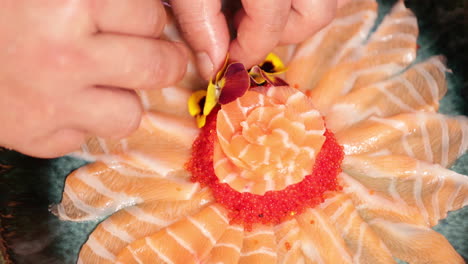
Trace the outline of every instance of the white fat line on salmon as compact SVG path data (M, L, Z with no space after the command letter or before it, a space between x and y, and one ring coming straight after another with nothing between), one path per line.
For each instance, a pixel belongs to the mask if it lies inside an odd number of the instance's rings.
M376 34L375 38L372 39L372 41L379 42L385 42L396 39L405 41L411 43L416 43L417 39L417 36L413 34L409 33L399 32L393 32L390 34L381 35L377 36ZM404 47L407 43L402 43Z
M353 263L358 264L360 263L360 260L363 248L363 244L364 234L368 226L365 222L361 222L360 226L359 227L359 231L358 246L356 254L353 257Z
M128 246L127 248L128 250L132 256L134 260L137 260L135 261L139 264L144 264L144 262L140 259L138 255L135 251L131 246Z
M162 176L161 178L165 178L172 172L178 169L182 169L184 165L185 160L182 159L181 161L173 162L155 158L154 157L150 157L142 153L135 151L127 153L127 154L131 161L131 165L133 162L142 163L137 165L139 167L145 167L151 170L156 172Z
M96 137L96 138L98 142L100 147L105 154L109 154L110 153L106 143L106 140L102 138L98 137Z
M304 131L305 133L306 127L305 129L305 124L302 122L297 121L293 121L289 123L291 124L290 125L301 131Z
M390 183L387 190L391 196L395 201L395 202L408 206L408 205L402 198L398 192L397 187L396 189L397 178L393 177L390 175L387 177L390 179Z
M360 217L356 209L354 209L348 217L348 219L347 223L343 229L342 231L342 235L343 237L348 235L354 223L354 219L357 217L360 218ZM359 220L362 222L362 219Z
M320 254L317 250L318 246L316 246L310 238L306 238L302 237L301 240L301 249L305 257L312 261L312 263L322 264L326 264L324 260L322 258Z
M145 111L150 109L150 102L146 91L140 89L139 91L138 89L138 95L139 93L140 100Z
M245 119L247 117L247 113L249 109L249 107L245 107L241 105L241 100L236 100L237 108L239 109Z
M416 17L412 16L407 16L409 17L395 18L394 18L388 21L389 25L404 25L411 26L417 29L418 29L417 21Z
M432 163L433 161L433 152L431 144L430 137L427 127L427 123L429 122L427 115L419 113L418 115L417 113L417 122L419 126L423 143L425 155L427 160L428 161Z
M445 77L446 72L453 72L447 68L446 65L440 60L443 60L443 57L439 56L436 56L429 59L428 62L433 64L443 75Z
M461 136L460 145L457 156L457 158L464 154L468 149L468 118L467 118L463 116L459 116L454 119L457 120L460 127L461 132Z
M255 230L245 233L244 239L250 239L256 236L266 235L269 236L274 236L274 231L270 229L258 229L256 230Z
M68 196L74 207L88 215L81 216L80 221L91 220L95 220L114 211L114 208L108 209L110 208L97 208L87 204L80 199L71 188L70 185L66 184L64 190L64 194ZM63 206L63 202L57 206L57 208L60 218L66 220L77 220L79 219L70 218L66 212Z
M398 107L402 110L408 112L414 112L417 110L408 105L404 102L400 98L396 96L388 89L387 85L386 85L382 83L375 85L375 86L387 99Z
M349 93L352 89L354 86L357 79L361 76L367 74L384 73L388 75L390 75L403 69L403 67L393 62L389 63L383 64L376 66L371 66L371 68L366 68L359 70L353 71L347 78L344 82L342 86L341 93L339 94L344 95L345 95Z
M105 259L113 262L114 261L115 261L116 256L112 253L106 248L98 241L93 237L95 236L90 236L87 241L86 240L85 246L87 245L95 254Z
M266 184L265 189L267 190L265 191L275 190L276 188L276 183L274 179L275 178L275 174L271 171L269 171L265 173L263 178Z
M153 127L149 133L154 133L154 131L160 130L168 134L173 136L173 140L178 143L188 148L191 148L193 142L199 133L199 129L191 123L187 121L180 117L172 116L163 113L151 112L152 113L147 115L148 119Z
M137 220L155 225L163 227L170 225L173 221L168 221L157 217L151 214L147 213L143 210L137 206L132 206L134 207L128 207L124 209L125 211L136 218L137 218Z
M277 245L277 250L282 247L286 240L291 239L291 236L293 240L297 240L295 237L299 235L300 231L300 229L296 224L294 228L292 228L276 243Z
M230 173L224 177L225 178L220 179L222 183L231 183L237 179L237 178L241 176L237 173L235 172L231 172L233 173Z
M95 173L91 173L83 171L84 170L79 170L74 176L82 182L87 185L101 195L111 199L113 203L105 203L109 208L113 207L114 210L118 210L124 207L130 206L143 201L140 197L134 196L130 196L122 192L116 192L108 188L99 178L95 176Z
M240 255L242 257L246 257L259 254L262 254L274 257L275 259L277 256L277 255L275 251L273 251L273 249L266 247L259 247L261 248L252 251L246 252L242 251Z
M214 166L215 168L221 166L229 164L229 159L226 157L219 159L214 163Z
M330 217L330 220L333 222L337 222L338 218L341 217L348 207L352 205L352 204L351 200L348 199L339 205L339 206Z
M236 253L240 254L241 250L240 246L236 244L230 243L226 243L222 242L224 243L218 243L214 245L214 248L219 247L225 247L230 248L236 251Z
M208 207L212 210L222 219L224 223L228 224L229 222L229 220L226 215L222 212L221 211L218 207L219 206L213 205L212 206Z
M314 109L311 109L304 112L301 112L299 115L299 117L303 119L310 118L312 119L321 118L321 115L319 111Z
M83 153L83 155L88 156L90 156L91 158L92 155L89 150L88 145L86 143L82 143L84 144L81 144L81 150Z
M403 134L407 134L408 132L408 128L407 124L403 121L395 119L381 118L373 116L369 118L369 120L388 126L389 126L403 133Z
M301 92L295 92L295 93L289 96L284 104L290 107L296 107L296 104L300 104L299 105L303 103L303 101L308 100L306 96Z
M425 222L428 226L430 225L430 221L428 212L424 204L422 197L422 191L423 185L422 187L423 182L422 175L418 175L420 176L416 178L413 184L413 197L418 208L420 212L423 217ZM416 171L420 171L419 167L418 169L417 167Z
M301 45L299 45L294 54L291 60L291 63L294 63L294 61L307 58L307 57L312 56L319 46L321 45L324 38L332 26L332 24L330 24L322 29L318 32L311 38L307 40Z
M192 216L188 216L187 219L187 220L199 230L202 235L208 239L211 243L211 245L212 245L216 244L216 240L213 236L204 226L204 225L199 222L194 218Z
M112 216L101 223L103 229L112 235L127 243L131 243L131 242L135 241L135 238L133 237L128 233L124 230L117 226L113 224L112 220Z
M393 153L388 149L381 149L379 150L368 154L368 156L372 157L383 156L390 155Z
M307 146L304 147L302 147L302 150L306 152L309 157L309 158L314 159L316 155L315 151L316 150L311 147Z
M438 104L439 99L440 101L439 94L439 88L437 83L431 74L424 68L424 64L419 64L414 67L414 69L419 75L423 77L429 88L431 95L432 99L432 103Z
M175 264L169 257L164 254L152 243L152 239L150 237L146 237L145 240L145 242L151 250L155 252L155 254L167 264Z
M433 192L431 201L432 205L433 213L436 222L441 218L440 209L439 198L440 192L443 187L445 183L445 182L442 178L438 177L436 177L437 183L437 185L434 191Z
M189 243L180 237L172 231L171 232L171 227L166 227L165 230L169 237L170 237L176 241L182 248L186 249L189 253L195 257L197 256L197 252L191 247L190 243Z
M332 197L325 199L325 201L320 204L319 203L319 208L324 209L333 204L341 199L342 195L333 195Z
M423 106L427 105L427 104L421 95L417 90L413 84L413 83L407 80L406 77L401 76L397 76L391 79L392 83L393 82L401 83L411 97L420 105L418 106Z
M450 138L447 121L442 115L436 115L436 117L439 121L441 130L441 154L440 162L441 166L446 167L447 167L448 163L449 154L450 142Z
M336 237L330 229L330 227L328 223L323 218L315 209L311 209L309 210L308 210L314 217L317 221L318 226L320 226L322 230L324 230L327 234L332 243L333 243L338 251L339 255L345 260L349 262L351 262L351 257L343 246L339 242Z
M323 136L324 132L325 134L325 129L321 129L323 130L306 130L305 133L306 136Z
M377 13L372 10L364 11L364 15L361 19L361 21L355 21L358 22L362 22L359 29L357 33L353 35L350 39L347 40L340 50L331 61L330 65L334 66L343 59L345 55L352 51L348 57L348 61L356 60L361 57L364 51L363 44L367 37L371 29L374 25L375 20L377 17Z
M229 225L227 228L227 230L231 230L239 232L242 232L243 234L244 230L243 226L239 225Z
M224 110L220 110L218 116L222 118L229 128L232 134L233 133L235 132L235 129L226 111ZM220 138L221 138L227 142L229 142L228 140L224 139L218 128L217 134L219 139Z
M456 208L454 204L455 200L457 197L459 193L463 187L463 186L464 185L459 183L457 189L452 193L450 197L447 201L447 206L446 204L447 211L450 211L455 209Z
M106 162L108 161L103 161L108 167L122 175L131 177L148 178L159 178L163 179L166 178L154 171L144 170L139 170L133 167L129 164L124 164L118 161L113 160L115 161Z
M370 194L367 188L358 181L345 173L341 173L339 176L346 186L343 190L344 192L349 194L352 196L357 198L355 202L354 202L356 210L360 211L368 209L369 210L380 210L383 208L390 211L400 214L405 214L405 212L408 212L409 208L403 205L399 204L395 204L394 202L387 199L381 196L375 195Z

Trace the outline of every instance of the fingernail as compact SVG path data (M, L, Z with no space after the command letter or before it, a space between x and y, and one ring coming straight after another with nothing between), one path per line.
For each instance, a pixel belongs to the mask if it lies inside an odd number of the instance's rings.
M196 58L198 63L200 73L205 79L209 79L214 73L213 72L214 68L213 63L210 58L206 52L200 52L196 54Z

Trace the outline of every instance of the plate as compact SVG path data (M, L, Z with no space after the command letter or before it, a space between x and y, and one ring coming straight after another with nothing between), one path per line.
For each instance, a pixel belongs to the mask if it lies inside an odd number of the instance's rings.
M60 201L65 178L71 171L85 164L82 160L69 157L48 160L31 158L12 151L0 150L0 163L9 165L0 167L0 253L0 264L8 263L27 264L64 264L75 263L79 249L98 222L76 223L60 221L48 211L49 206ZM468 69L463 69L468 63L468 53L462 51L468 46L468 8L468 0L438 1L434 0L420 1L409 1L405 2L417 15L421 33L418 41L420 48L418 56L422 59L435 54L444 54L448 59L448 66L454 72L447 75L449 91L441 103L440 112L447 114L468 115ZM448 217L433 228L444 235L464 258L468 261L468 206L458 211L450 213ZM468 154L464 154L451 169L457 172L468 175ZM379 17L386 13L394 1L380 1Z

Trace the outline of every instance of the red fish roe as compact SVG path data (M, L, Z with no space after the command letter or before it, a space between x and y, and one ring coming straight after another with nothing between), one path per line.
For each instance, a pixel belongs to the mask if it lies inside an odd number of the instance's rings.
M282 190L276 191L268 191L263 195L258 195L246 192L238 192L225 183L220 183L214 172L213 163L213 155L214 143L217 139L216 130L216 121L217 109L208 116L206 125L202 129L198 137L193 144L192 156L186 167L192 174L192 181L198 182L203 186L208 186L212 191L216 201L228 209L231 222L242 224L249 230L254 223L269 224L277 224L301 212L308 207L313 207L323 202L325 192L342 190L337 181L337 176L341 171L340 166L344 155L343 149L337 142L332 132L327 130L325 133L326 139L316 159L312 173L308 175L300 182L289 186Z

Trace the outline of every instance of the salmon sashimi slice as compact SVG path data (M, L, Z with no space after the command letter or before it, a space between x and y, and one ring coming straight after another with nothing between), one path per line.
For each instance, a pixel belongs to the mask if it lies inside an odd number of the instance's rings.
M381 118L373 117L350 128L342 131L336 134L337 140L344 148L345 155L352 155L366 153L377 155L396 154L405 155L432 163L437 163L445 167L449 166L460 156L465 153L468 148L468 118L463 116L453 117L448 117L440 114L427 112L417 112L397 115L389 118Z
M191 91L182 87L178 86L163 87L165 88L146 90L138 90L137 92L139 95L143 106L146 111L160 113L165 113L177 116L184 117L187 119L192 118L189 114L187 102L191 94Z
M122 163L115 163L107 164L103 162L96 162L80 168L69 175L66 180L62 200L60 203L53 208L53 212L61 219L77 221L96 220L114 212L122 208L147 201L156 200L188 200L193 198L194 194L200 190L199 184L190 182L188 173L184 171L185 176L179 175L176 177L164 177L153 171L138 169Z
M82 146L82 153L77 155L86 159L97 160L105 158L112 155L123 157L130 163L134 163L135 167L141 166L156 171L162 175L166 175L174 171L184 169L184 165L190 156L192 143L198 134L198 129L194 121L171 115L160 113L148 113L143 118L138 130L128 137L120 140L103 139L94 137L87 140L86 144Z
M447 212L459 209L468 204L468 177L444 168L438 165L416 160L410 157L393 155L373 157L365 155L353 155L345 157L342 165L343 171L358 181L366 188L375 192L373 196L382 196L396 204L400 204L411 207L417 210L423 218L426 226L430 227L436 225L440 219L444 219L447 215Z
M394 222L378 218L369 222L370 225L376 233L380 236L394 256L409 263L420 264L428 263L441 264L449 263L458 264L463 264L465 263L461 256L454 249L444 236L427 227L423 227L406 223Z
M240 225L230 225L226 230L221 237L214 246L207 259L203 260L203 264L215 264L219 263L230 264L237 264L239 261L242 246L243 248L244 228Z
M272 226L262 225L256 225L251 232L245 232L243 240L243 246L241 250L240 258L238 264L262 263L277 263L277 259L276 244L275 234Z
M301 240L300 242L301 234L301 230L295 218L277 225L274 229L276 240L276 249L278 257L277 263L304 263L305 259L301 247Z
M107 264L115 263L116 259L116 255L128 245L138 239L148 236L173 223L182 219L187 215L191 215L196 213L203 208L209 205L214 200L211 196L211 192L205 189L194 196L191 200L185 201L158 201L150 202L125 208L114 214L97 226L83 246L80 252L78 262L90 264Z
M352 1L338 10L337 15L333 22L310 38L298 45L290 62L286 74L286 81L294 87L299 87L302 91L313 89L319 81L323 74L333 66L348 52L365 40L377 16L377 4L375 0L363 0L359 1Z
M223 105L217 116L217 130L219 147L215 146L214 163L215 173L221 182L227 183L233 188L239 191L247 191L257 194L262 194L269 190L277 190L282 189L291 184L299 182L307 175L311 173L315 159L325 139L323 135L325 131L323 119L307 97L301 91L288 87L272 87L268 89L253 91L247 91L245 95L228 104Z
M340 131L371 116L384 117L388 117L396 114L423 111L434 112L438 110L439 101L445 94L447 90L445 79L446 68L444 64L444 58L439 56L430 58L426 61L411 67L403 73L385 81L370 85L364 89L360 89L353 91L342 97L337 99L330 109L326 117L327 127L336 132Z
M309 91L315 105L323 114L327 113L329 108L337 98L348 93L354 89L358 89L373 83L384 80L393 75L401 71L406 67L413 62L416 56L418 28L416 19L413 13L405 7L403 1L399 1L391 11L384 19L374 34L371 35L368 42L361 47L356 49L343 61L323 75L320 81L313 90Z
M395 198L389 198L377 192L382 184L395 196L402 192L397 192L391 181L375 184L377 191L368 188L353 177L343 173L339 176L345 186L343 191L351 196L360 216L368 223L389 249L393 256L411 263L463 263L461 258L446 239L442 236L428 227L427 216L425 214L429 215L429 206L425 205L423 200L428 201L427 199L422 198L422 193L427 191L432 188L433 184L423 190L420 183L415 183L411 191L405 190L415 197L407 200L416 200L418 209L401 202L394 202ZM438 208L437 198L442 196L436 193L431 199L430 205ZM446 209L453 207L458 207L458 205L453 205L455 199L449 198L450 202L446 205ZM466 191L466 179L456 179L463 182L457 189L464 185ZM461 198L466 200L466 192ZM414 174L422 178L422 174ZM467 204L465 200L461 203ZM453 178L460 178L458 175ZM362 180L366 183L366 178ZM453 197L457 197L456 193Z
M117 257L117 262L126 264L137 263L200 263L209 253L228 227L227 211L222 206L214 204L206 207L196 214L187 217L165 228L150 236L135 241L121 251Z
M333 197L328 199L319 206L341 234L347 246L352 253L353 263L362 263L377 264L396 263L393 258L390 252L383 242L367 223L360 217L350 198L344 194L335 194Z
M306 259L313 263L334 263L338 264L343 263L353 263L352 254L338 231L322 210L314 208L315 209L308 209L303 213L297 216L296 219L302 231L300 240L302 244L301 247L304 255Z

